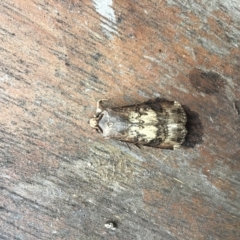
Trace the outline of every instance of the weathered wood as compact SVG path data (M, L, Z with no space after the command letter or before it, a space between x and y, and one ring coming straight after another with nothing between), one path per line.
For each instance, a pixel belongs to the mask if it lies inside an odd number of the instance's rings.
M179 1L175 0L155 1L86 1L2 0L0 4L0 110L0 162L1 166L0 223L0 239L7 239L150 239L172 240L177 239L214 239L235 240L240 239L240 108L240 41L240 6L238 1L207 1L203 0ZM174 151L156 149L145 147L139 149L135 146L104 139L88 127L88 120L94 113L97 99L110 98L112 106L116 106L139 103L157 97L180 101L188 113L188 137L183 147ZM106 228L105 223L113 222L116 229Z

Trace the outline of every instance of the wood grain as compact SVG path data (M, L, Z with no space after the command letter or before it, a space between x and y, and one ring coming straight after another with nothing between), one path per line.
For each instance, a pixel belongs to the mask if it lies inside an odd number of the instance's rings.
M113 1L41 0L1 0L0 5L0 140L0 212L0 239L102 239L127 240L131 239L168 240L180 239L219 240L240 240L240 118L239 113L240 91L240 6L238 1L223 0L215 1L197 0L185 1L171 0L133 1L117 0ZM95 111L97 100L108 98L112 107L138 103L157 97L180 101L188 113L188 134L184 147L174 151L162 150L145 147L139 149L135 146L104 139L89 128L88 121ZM116 225L116 230L106 228L105 223L110 221Z

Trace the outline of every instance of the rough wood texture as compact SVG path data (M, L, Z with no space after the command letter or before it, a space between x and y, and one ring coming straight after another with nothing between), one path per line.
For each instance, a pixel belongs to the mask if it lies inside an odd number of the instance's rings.
M165 240L181 239L232 240L240 239L240 50L240 6L238 0L217 0L213 1L199 0L182 1L174 0L131 1L119 0L93 1L61 0L1 0L0 5L0 110L0 160L1 168L0 221L0 239L81 239L85 240L100 239L128 240L132 239ZM104 139L89 128L87 121L94 113L97 99L110 98L112 107L142 102L156 97L178 101L185 106L189 116L188 128L189 132L184 147L174 151L156 149L145 147L139 149L135 146ZM118 226L116 230L108 229L104 226L109 220Z

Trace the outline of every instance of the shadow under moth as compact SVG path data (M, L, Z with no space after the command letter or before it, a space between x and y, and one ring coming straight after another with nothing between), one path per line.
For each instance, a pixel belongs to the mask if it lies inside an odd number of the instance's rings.
M164 99L152 100L139 104L110 108L104 108L100 103L105 100L98 100L96 114L89 122L91 127L94 128L106 138L116 139L117 140L136 144L137 146L141 145L165 149L174 149L179 148L184 141L187 133L186 127L185 127L187 120L186 114L182 106L176 101L170 101Z

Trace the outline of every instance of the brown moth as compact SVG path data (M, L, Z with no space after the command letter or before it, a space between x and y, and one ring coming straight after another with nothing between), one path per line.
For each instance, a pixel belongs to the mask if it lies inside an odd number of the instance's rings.
M187 120L186 114L182 106L176 101L169 101L164 99L152 100L139 104L110 108L105 108L101 106L101 99L97 103L96 115L89 121L91 127L94 128L106 138L116 139L117 140L132 143L139 145L149 146L157 148L168 149L174 149L179 148L184 141L187 133L186 127L185 127Z

